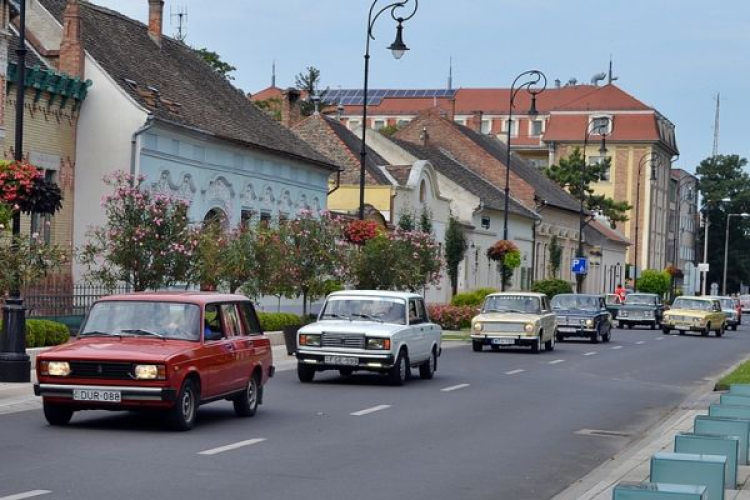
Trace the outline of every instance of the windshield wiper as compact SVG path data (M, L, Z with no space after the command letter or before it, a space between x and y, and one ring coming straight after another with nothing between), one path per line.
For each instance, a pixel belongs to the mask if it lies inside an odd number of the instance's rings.
M83 332L78 335L81 336L115 336L119 337L121 335L101 331L93 330L91 331Z
M345 319L351 321L351 318L345 315L338 314L334 313L326 313L321 317L325 318L326 317L330 317L338 319Z
M526 312L520 310L514 309L487 309L483 312L488 312L509 313L524 313Z
M125 329L120 331L127 334L142 335L146 335L155 336L160 338L164 338L164 335L158 333L150 330L144 329Z
M354 317L363 318L368 320L375 321L382 323L383 323L383 319L377 318L371 315L367 314L353 313L352 316Z

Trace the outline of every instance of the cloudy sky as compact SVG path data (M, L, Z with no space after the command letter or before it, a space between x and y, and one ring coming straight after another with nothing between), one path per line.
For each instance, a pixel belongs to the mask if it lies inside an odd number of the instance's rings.
M394 22L387 16L378 20L371 48L370 88L445 88L451 56L453 60L454 87L508 87L518 73L535 68L544 71L549 80L589 82L593 75L606 70L611 54L618 86L659 111L675 123L681 155L676 165L691 171L712 152L716 93L721 95L719 153L750 156L750 129L741 119L750 115L750 3L746 0L536 0L420 0L417 15L405 25L404 40L411 50L397 62L385 48L394 40ZM323 87L362 88L367 13L372 0L165 0L165 33L175 34L178 20L169 12L187 11L187 44L209 48L237 67L235 84L247 92L256 92L270 85L272 61L276 60L277 86L293 86L294 76L310 65L320 68ZM144 22L148 11L148 0L92 0Z

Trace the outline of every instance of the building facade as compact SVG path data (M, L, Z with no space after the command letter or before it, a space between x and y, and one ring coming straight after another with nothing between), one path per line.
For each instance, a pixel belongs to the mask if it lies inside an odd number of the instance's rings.
M674 266L681 272L682 276L676 279L676 285L685 294L692 294L700 291L700 277L697 270L698 258L697 246L700 223L700 215L698 211L698 178L684 170L676 168L671 170L671 175L669 191L670 206L669 211L669 230L667 246L667 256L668 264Z

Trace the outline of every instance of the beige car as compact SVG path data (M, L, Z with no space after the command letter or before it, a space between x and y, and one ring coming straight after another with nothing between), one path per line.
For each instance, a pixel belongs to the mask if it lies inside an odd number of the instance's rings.
M726 317L721 307L720 301L716 298L695 296L683 296L675 299L670 309L663 314L662 329L667 335L673 330L677 330L681 336L688 331L696 331L707 337L712 330L718 338L724 334L726 326Z
M479 315L473 318L471 328L472 347L475 352L480 352L486 344L494 350L498 350L502 347L519 346L530 346L533 352L538 353L544 348L549 351L553 351L555 344L555 315L552 311L549 300L545 294L526 292L504 292L487 295Z

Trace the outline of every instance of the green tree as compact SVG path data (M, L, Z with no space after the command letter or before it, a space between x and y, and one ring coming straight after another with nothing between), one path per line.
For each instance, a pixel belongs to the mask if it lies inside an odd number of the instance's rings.
M425 205L422 209L420 216L419 225L420 231L425 232L423 233L431 234L433 230L432 217L432 213L429 208Z
M643 271L637 281L638 292L658 294L660 297L664 298L670 289L671 281L671 275L666 271L660 271L649 269Z
M236 67L222 60L221 56L217 53L206 48L200 48L198 49L193 49L202 59L218 73L226 79L230 81L234 80L234 77L230 74L235 71Z
M273 97L263 100L257 101L253 101L253 105L254 104L269 115L276 121L281 121L281 99L277 97Z
M557 294L572 293L572 289L571 284L566 281L559 279L548 279L546 280L540 280L535 282L532 287L532 291L539 293L543 293L547 295L550 300Z
M458 269L460 264L464 259L468 246L467 240L463 227L457 218L452 215L450 215L445 235L445 257L448 274L451 286L451 295L455 296L457 292L458 280Z
M412 231L416 229L416 223L414 219L414 215L409 211L403 211L399 217L398 224L397 224L399 228L405 231Z
M614 224L628 220L627 213L633 207L626 202L619 202L609 197L595 194L591 184L600 180L610 169L612 160L608 157L600 162L588 165L582 168L584 160L580 148L576 147L567 158L561 158L559 164L545 168L545 174L556 183L567 190L576 198L580 197L581 189L582 172L583 170L583 179L584 205L587 210L600 212Z
M320 70L313 66L308 66L305 71L298 74L295 78L295 82L296 88L307 93L307 99L301 102L301 112L303 116L309 116L313 114L315 110L314 102L310 98L317 95L320 99L320 105L322 106L327 90L320 91Z
M391 124L380 128L378 131L381 135L388 137L390 137L400 130L400 127L396 124Z
M561 265L563 249L556 235L551 238L550 244L548 248L549 254L549 264L551 276L554 278L557 278Z
M713 282L721 285L724 265L723 252L725 242L727 218L728 214L750 213L750 176L745 170L747 160L736 155L718 155L703 160L697 168L695 173L700 177L699 190L703 200L703 218L709 222L708 260L710 268L707 278L707 290ZM729 245L727 287L728 292L738 292L740 283L748 283L750 279L750 254L746 250L750 245L750 220L739 217L732 217L729 229ZM704 249L704 231L699 231L699 248Z

